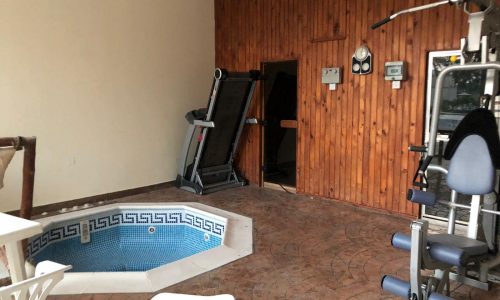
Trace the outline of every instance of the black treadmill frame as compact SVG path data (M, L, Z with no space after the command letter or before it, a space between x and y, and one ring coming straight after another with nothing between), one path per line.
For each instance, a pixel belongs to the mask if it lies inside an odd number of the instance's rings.
M199 114L200 110L190 112L185 116L189 124L183 149L183 153L176 181L176 186L187 191L199 194L205 194L228 188L246 185L246 180L240 176L234 166L234 158L236 153L243 128L246 122L246 118L256 86L256 83L260 76L260 72L255 70L248 72L228 72L223 69L217 68L214 73L214 80L207 109L205 114ZM216 112L216 103L221 89L226 83L232 81L243 82L247 82L248 84L244 99L244 107L239 121L237 124L237 129L230 144L231 146L227 160L223 164L219 164L207 167L201 167L200 163L206 150L205 146L211 129L218 125L214 123ZM192 165L187 168L187 162L192 144L197 144L196 153ZM212 175L224 177L223 180L208 183L204 181L203 176ZM193 138L196 132L197 127L201 128L201 135L199 143L193 143Z

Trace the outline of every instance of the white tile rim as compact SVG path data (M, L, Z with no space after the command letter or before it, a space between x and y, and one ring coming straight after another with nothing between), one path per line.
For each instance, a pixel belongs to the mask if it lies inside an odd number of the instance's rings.
M151 293L217 268L253 253L253 228L252 219L238 214L196 202L156 202L152 203L117 203L94 207L83 210L69 212L35 220L45 227L55 222L65 221L69 219L79 218L115 209L151 209L182 208L196 211L218 220L227 221L223 245L159 267L143 272L88 272L66 273L63 280L57 284L51 293L53 295L111 293Z

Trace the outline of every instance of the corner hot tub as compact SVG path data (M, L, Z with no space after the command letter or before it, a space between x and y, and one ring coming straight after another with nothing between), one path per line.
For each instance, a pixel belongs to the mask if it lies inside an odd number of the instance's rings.
M36 220L44 226L43 234L30 239L28 246L28 256L37 263L46 259L74 267L67 272L64 279L55 288L51 294L113 293L153 292L223 265L252 253L252 220L246 217L198 203L134 203L130 204L112 204Z

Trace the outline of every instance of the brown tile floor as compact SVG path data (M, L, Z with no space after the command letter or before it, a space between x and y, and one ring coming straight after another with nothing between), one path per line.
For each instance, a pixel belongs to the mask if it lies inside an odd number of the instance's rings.
M254 254L217 269L165 289L168 292L210 295L221 293L229 293L240 299L395 299L389 295L382 292L379 286L381 275L392 274L402 278L408 278L409 257L407 253L393 249L390 245L389 239L393 231L407 231L409 220L347 205L333 201L289 194L283 192L253 187L245 187L220 192L202 197L172 188L121 199L130 202L196 201L248 216L254 219ZM496 286L488 292L457 286L451 295L457 299L500 299L500 287ZM154 294L98 294L77 296L56 296L48 298L53 300L72 299L91 299L112 300L150 299Z

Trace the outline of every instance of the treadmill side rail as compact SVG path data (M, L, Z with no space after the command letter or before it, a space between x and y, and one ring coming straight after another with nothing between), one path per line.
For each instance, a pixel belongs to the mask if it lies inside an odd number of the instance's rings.
M215 127L215 126L214 122L210 121L203 121L199 120L195 120L194 119L193 124L196 126L212 128Z
M259 75L259 71L241 72L228 72L223 69L216 69L210 97L207 108L189 112L186 117L189 124L182 151L182 155L176 180L176 187L198 194L204 194L228 188L246 185L246 181L239 176L233 164L234 158L238 147L241 134L245 124L259 124L256 119L247 123L247 115ZM194 159L190 159L195 151Z

